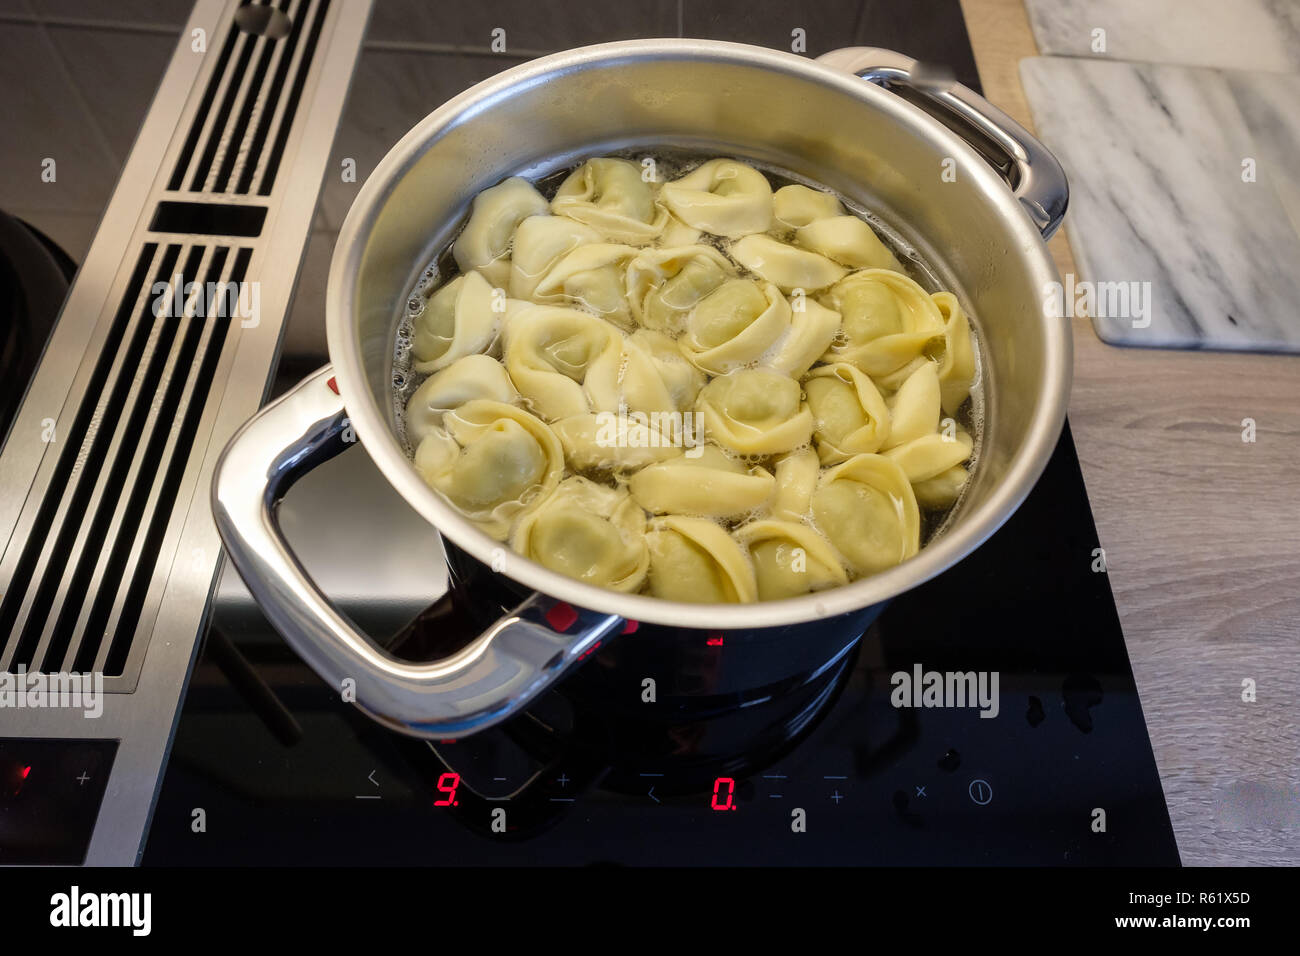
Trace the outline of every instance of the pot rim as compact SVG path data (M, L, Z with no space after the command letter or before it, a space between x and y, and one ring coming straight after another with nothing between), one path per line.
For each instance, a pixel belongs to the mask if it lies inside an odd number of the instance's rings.
M1010 517L1035 485L1055 447L1064 423L1071 379L1072 334L1068 321L1046 319L1043 383L1030 429L1005 476L987 499L915 555L894 568L844 586L785 600L744 604L697 604L623 593L580 582L538 564L484 533L422 480L373 399L353 333L352 308L365 242L387 197L400 179L441 135L518 87L528 87L554 74L633 61L669 58L743 63L818 82L867 101L900 124L911 127L957 161L963 176L999 205L1014 248L1025 257L1041 288L1060 277L1042 238L1000 176L961 137L918 108L874 84L811 59L742 43L673 38L620 41L577 48L536 59L496 74L448 101L417 124L386 154L362 187L340 230L331 262L326 295L326 323L329 354L349 418L362 445L397 491L426 521L468 553L526 586L575 605L640 621L693 628L732 629L779 626L837 615L882 603L931 579L974 551Z

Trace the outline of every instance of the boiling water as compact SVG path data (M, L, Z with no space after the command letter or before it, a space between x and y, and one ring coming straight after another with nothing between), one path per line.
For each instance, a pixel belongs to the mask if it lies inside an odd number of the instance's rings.
M415 455L405 433L405 410L410 397L426 377L412 370L413 321L423 312L427 300L437 289L460 274L451 252L455 236L425 268L412 286L396 333L393 372L393 392L398 433L409 456ZM774 191L789 184L798 184L834 194L851 213L868 222L904 267L906 274L928 292L958 291L942 283L934 271L909 243L871 211L814 181L771 165L744 160L765 175ZM970 434L973 441L972 454L965 466L973 476L978 466L982 443L985 405L978 318L961 302L970 321L976 370L970 396L955 415L956 422ZM674 181L715 156L666 149L651 155L640 149L599 154L631 160L641 165L648 156L653 159L658 182ZM951 508L939 510L922 509L921 543L922 547L941 533L960 508L973 478ZM549 201L561 185L581 162L534 181L534 185ZM725 254L726 239L704 233L699 243L713 245ZM727 526L739 525L752 516L722 523ZM758 458L748 464L771 464L767 459ZM748 274L738 266L741 275Z

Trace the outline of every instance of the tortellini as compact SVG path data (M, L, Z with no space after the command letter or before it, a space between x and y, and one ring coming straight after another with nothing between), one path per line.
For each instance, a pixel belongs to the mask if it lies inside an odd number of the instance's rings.
M642 167L628 160L598 157L582 164L562 183L551 204L552 211L593 227L610 242L640 244L652 243L663 231L670 216L667 210L656 205L653 185L643 177Z
M709 373L722 374L759 362L795 377L805 372L830 345L839 326L839 315L815 302L803 300L804 313L798 316L776 286L747 279L733 279L725 282L702 299L690 313L680 347L695 365Z
M957 465L931 478L913 482L913 489L920 507L932 510L943 510L951 507L956 503L965 487L970 476L966 468Z
M475 399L444 415L442 426L431 432L419 443L415 455L415 467L424 479L493 538L504 539L520 513L546 496L557 487L564 469L564 454L559 439L543 422L518 407L485 399Z
M770 505L770 517L792 521L803 521L809 516L812 495L819 477L821 465L818 453L810 447L804 447L776 458L774 474L776 483L775 492Z
M920 516L915 496L907 476L896 461L877 454L860 454L822 473L812 499L812 514L817 526L845 560L850 570L860 575L878 573L900 563L915 554L919 548Z
M818 452L823 463L831 464L840 462L855 454L875 452L883 446L891 435L892 419L887 403L870 379L854 367L844 362L820 367L805 379L804 388L809 406L814 416Z
M716 523L702 518L666 516L651 522L647 538L650 551L649 587L652 595L669 600L700 603L751 602L758 599L754 568L736 539Z
M798 229L816 220L839 216L845 212L842 202L833 194L798 184L791 184L778 189L773 196L773 211L777 224L788 229Z
M614 411L617 407L617 378L622 355L622 337L615 327L595 316L570 308L534 305L521 308L511 315L505 336L504 353L505 368L522 396L539 415L549 421L591 411Z
M727 603L797 598L883 571L913 556L922 545L922 515L958 507L970 479L976 445L965 409L979 374L970 321L955 294L922 289L869 224L831 193L796 182L773 191L767 175L736 159L712 159L661 185L653 178L654 163L605 156L587 160L571 171L549 200L524 179L510 179L478 195L452 253L461 271L428 296L412 294L409 365L420 379L403 399L402 431L423 480L490 536L546 568L595 586L682 602Z
M697 404L708 435L718 444L741 456L768 455L790 451L811 441L814 423L813 416L802 396L800 384L782 373L768 368L756 368L737 371L714 379L702 389Z
M634 472L650 464L678 457L683 454L683 448L674 441L674 437L646 421L639 421L633 416L618 418L589 412L561 419L553 423L552 428L561 441L568 465L574 471L588 473L617 473Z
M495 344L503 315L496 310L492 290L487 281L476 272L470 272L453 280L434 293L413 321L414 331L411 348L412 366L418 372L430 372L439 370L466 356L487 351Z
M426 379L412 395L406 406L405 424L408 440L417 445L428 434L441 424L445 413L474 399L487 399L512 405L520 397L503 365L487 355L473 354L462 358Z
M902 269L895 256L884 244L866 222L853 215L841 215L814 220L796 231L795 243L849 268L882 268L902 273Z
M747 548L754 567L759 600L779 600L848 583L848 577L839 555L827 540L806 524L791 521L759 520L741 526L735 533L738 540Z
M538 286L555 266L570 253L583 246L600 242L600 236L594 229L566 217L556 216L536 216L524 221L519 227L514 238L513 254L510 266L508 290L511 297L531 301Z
M956 296L949 292L937 292L931 297L939 311L944 323L943 345L938 356L938 370L941 392L941 407L946 414L954 415L970 394L975 372L975 360L969 322Z
M921 365L905 379L889 401L890 417L890 429L880 447L888 449L935 432L938 428L941 408L941 394L938 375L935 364L927 362ZM876 449L861 449L866 452Z
M511 540L512 547L520 553L551 569L589 583L622 591L634 591L643 584L649 565L649 551L645 535L646 517L623 489L607 487L582 477L570 477L561 482L554 492L520 520Z
M739 517L758 510L772 497L776 479L760 466L749 466L729 456L715 445L704 445L697 455L687 454L645 467L630 478L628 486L632 496L646 510L656 514L667 513L708 517Z
M942 338L944 331L943 319L932 298L913 280L899 273L881 269L867 269L852 273L834 285L825 297L824 303L842 314L841 340L827 354L824 360L849 362L874 379L897 371L922 355L929 346Z
M704 298L736 273L734 265L716 249L707 245L698 244L644 250L629 262L626 272L626 293L635 319L642 327L675 335L681 332L687 315Z
M745 268L789 293L796 289L812 292L826 288L845 276L849 270L825 256L789 245L766 235L749 235L733 244L730 250L732 257Z
M545 213L549 207L546 199L526 180L516 177L507 180L478 194L472 202L469 220L453 245L453 256L462 273L479 270L493 286L504 287L510 271L508 252L518 226L529 217Z
M766 177L754 168L731 159L716 159L707 162L678 180L665 184L661 189L660 200L678 219L689 226L718 236L735 237L764 232L773 224L773 194Z
M898 464L911 482L922 482L940 475L970 458L972 447L972 440L966 431L958 431L951 437L936 432L926 435L885 451L884 455Z
M705 375L691 364L673 339L661 333L647 329L640 329L628 337L624 344L620 383L619 403L632 412L682 412L690 409L705 382Z

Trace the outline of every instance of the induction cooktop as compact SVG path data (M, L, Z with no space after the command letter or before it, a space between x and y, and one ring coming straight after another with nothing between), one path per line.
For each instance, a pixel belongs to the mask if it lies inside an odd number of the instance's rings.
M225 625L219 610L184 706L144 857L144 864L642 864L663 865L938 864L1177 865L1178 854L1069 430L1025 505L980 550L938 578L892 602L843 660L832 662L815 686L791 693L785 739L756 763L746 760L747 739L718 739L706 714L673 727L669 746L618 751L603 747L605 715L583 711L583 668L601 669L604 648L522 717L463 741L419 742L386 732L343 702L281 644L260 640L245 622ZM700 639L700 678L735 665L722 634ZM673 773L683 755L711 758L717 774ZM954 696L952 674L969 693Z

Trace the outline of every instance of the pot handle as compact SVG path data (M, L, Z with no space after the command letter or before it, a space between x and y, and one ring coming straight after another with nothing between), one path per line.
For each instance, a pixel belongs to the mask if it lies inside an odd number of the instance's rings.
M351 446L350 424L329 365L253 416L228 443L216 467L212 489L212 505L217 528L232 561L268 620L295 650L329 685L342 692L352 680L357 707L390 729L422 738L455 738L481 730L514 715L576 661L591 652L605 636L620 631L624 619L577 608L535 593L460 651L442 660L415 664L391 656L362 633L330 603L289 548L277 521L279 500L299 477Z
M886 89L898 87L913 94L905 97L959 135L1000 172L1045 240L1051 237L1065 215L1069 192L1066 174L1055 156L1020 124L971 89L946 77L928 81L916 60L893 51L865 46L836 49L817 58L820 63L859 76Z

